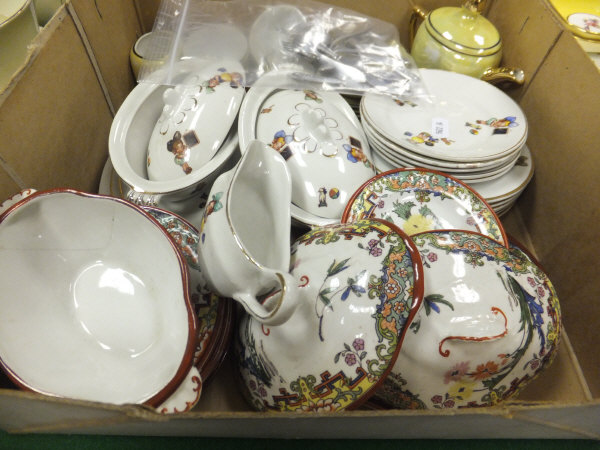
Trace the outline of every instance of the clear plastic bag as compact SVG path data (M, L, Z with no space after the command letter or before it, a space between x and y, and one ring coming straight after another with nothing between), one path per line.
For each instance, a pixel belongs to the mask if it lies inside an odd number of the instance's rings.
M290 89L334 90L349 94L363 94L367 92L378 92L400 97L417 97L427 95L414 60L400 44L397 30L392 24L349 10L317 2L304 0L233 0L223 1L201 0L163 0L152 31L150 48L140 72L138 81L169 85L183 83L184 75L209 61L223 61L223 67L230 60L240 61L244 69L244 86L250 86L265 73L273 71L285 71Z

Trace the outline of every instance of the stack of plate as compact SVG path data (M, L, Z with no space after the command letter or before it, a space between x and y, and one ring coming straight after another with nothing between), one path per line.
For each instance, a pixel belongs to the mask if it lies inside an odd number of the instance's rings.
M402 167L422 167L447 173L474 187L499 213L504 212L512 205L531 177L533 170L531 155L525 146L528 129L526 117L518 104L502 91L490 84L468 76L442 70L420 69L422 79L429 92L429 96L407 100L369 93L362 98L360 112L363 128L369 141L375 165L381 170Z

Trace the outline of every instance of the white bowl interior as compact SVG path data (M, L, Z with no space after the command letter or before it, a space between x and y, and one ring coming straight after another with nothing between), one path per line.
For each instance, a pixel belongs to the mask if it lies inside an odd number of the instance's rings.
M174 378L182 363L188 342L189 326L184 291L187 287L180 258L160 227L140 211L123 202L108 198L83 196L68 192L36 196L18 207L0 223L0 283L3 287L0 299L0 359L19 381L34 390L48 394L111 403L141 403L157 394Z

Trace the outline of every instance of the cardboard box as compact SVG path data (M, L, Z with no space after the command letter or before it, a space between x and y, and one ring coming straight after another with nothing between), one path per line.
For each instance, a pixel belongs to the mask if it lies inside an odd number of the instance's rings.
M206 386L200 404L193 412L167 417L140 406L118 406L48 397L9 388L0 389L0 429L16 433L51 433L181 435L237 437L380 438L600 438L600 332L600 307L595 297L600 290L597 266L600 177L596 176L600 161L600 73L545 0L489 0L486 13L498 27L504 40L504 65L524 68L527 79L523 86L506 90L526 112L530 128L528 142L537 168L534 179L511 212L502 219L508 231L535 252L551 277L561 300L564 332L559 354L551 367L531 383L516 400L491 408L451 411L355 411L323 416L255 413L244 403L236 387L229 360ZM5 198L26 187L41 189L64 186L95 192L108 155L107 138L114 113L135 83L129 67L128 52L138 36L151 28L159 0L96 0L73 0L63 5L33 43L29 58L0 98L0 198ZM329 0L331 4L343 6L392 22L401 30L403 42L407 46L410 0L381 1ZM423 0L419 4L429 10L442 5L458 5L461 1Z

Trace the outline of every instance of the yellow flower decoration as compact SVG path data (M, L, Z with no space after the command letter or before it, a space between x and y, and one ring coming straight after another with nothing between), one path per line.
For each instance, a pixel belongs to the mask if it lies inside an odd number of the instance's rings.
M410 235L422 232L431 231L432 229L432 220L420 214L416 214L410 216L406 221L403 226L403 230Z
M468 400L473 394L476 383L468 382L460 380L450 386L448 393L451 397L464 400Z

